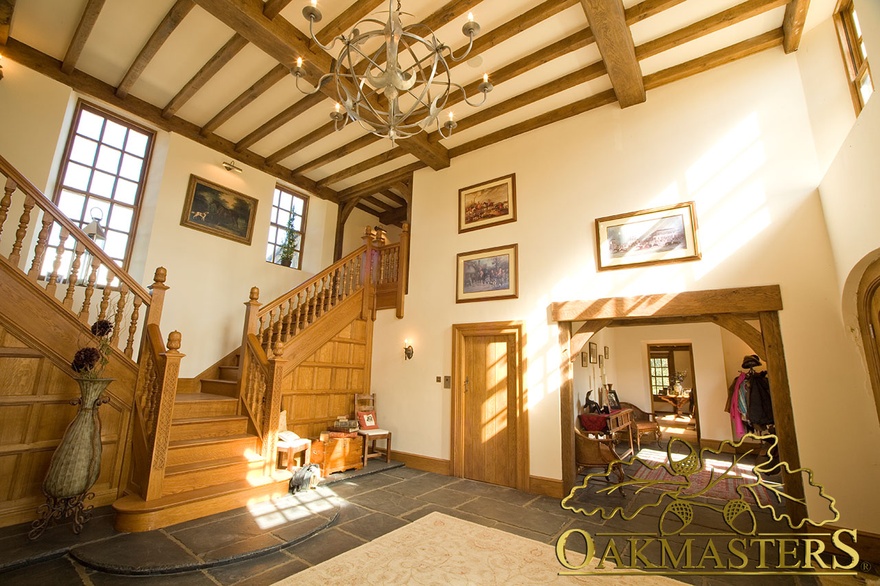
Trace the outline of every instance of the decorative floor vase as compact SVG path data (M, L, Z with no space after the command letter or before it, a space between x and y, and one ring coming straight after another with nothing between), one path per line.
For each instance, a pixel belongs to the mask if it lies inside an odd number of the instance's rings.
M73 532L78 535L91 515L92 506L85 507L84 502L95 494L88 492L99 476L102 452L101 427L98 408L109 400L103 394L112 379L94 379L82 378L78 380L81 398L72 402L79 405L78 413L68 426L60 443L52 457L47 474L41 487L48 501L39 507L40 518L35 521L29 534L30 539L37 539L53 520L73 517Z

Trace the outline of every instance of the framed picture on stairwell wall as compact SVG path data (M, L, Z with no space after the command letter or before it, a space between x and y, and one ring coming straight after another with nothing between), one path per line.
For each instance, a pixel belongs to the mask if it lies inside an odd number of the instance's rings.
M249 245L251 242L258 200L191 174L180 225Z
M517 244L503 246L457 254L456 289L456 303L479 301L517 298L518 294Z
M510 174L461 189L459 191L459 233L470 231L516 221L516 201L515 174Z

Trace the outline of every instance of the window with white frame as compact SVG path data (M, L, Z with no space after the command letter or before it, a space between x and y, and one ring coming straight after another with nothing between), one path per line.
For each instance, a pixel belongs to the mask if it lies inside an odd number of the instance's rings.
M305 223L308 200L305 196L297 194L286 188L277 186L274 192L267 246L266 261L301 270L303 245L305 236Z
M77 107L68 141L54 198L56 205L83 230L96 219L100 225L103 240L97 240L109 257L122 267L127 268L154 136L153 132L81 101ZM57 225L50 238L50 245L58 245ZM69 238L65 246L69 248L74 245Z
M860 113L873 93L874 86L869 64L867 49L862 34L861 26L852 0L841 0L838 10L835 15L835 21L848 74L850 87L856 112Z

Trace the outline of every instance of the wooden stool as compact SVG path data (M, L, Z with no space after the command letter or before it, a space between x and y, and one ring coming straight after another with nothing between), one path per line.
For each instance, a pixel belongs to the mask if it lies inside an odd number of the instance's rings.
M279 461L281 453L286 453L286 469L290 471L295 467L295 458L297 454L302 454L302 468L310 463L311 440L306 438L301 438L291 442L279 440L277 444L277 449L279 456Z

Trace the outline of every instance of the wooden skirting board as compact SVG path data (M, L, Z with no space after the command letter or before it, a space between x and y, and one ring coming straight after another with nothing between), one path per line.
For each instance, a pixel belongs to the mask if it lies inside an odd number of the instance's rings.
M564 496L562 480L533 476L529 476L529 493L536 494L560 499Z

